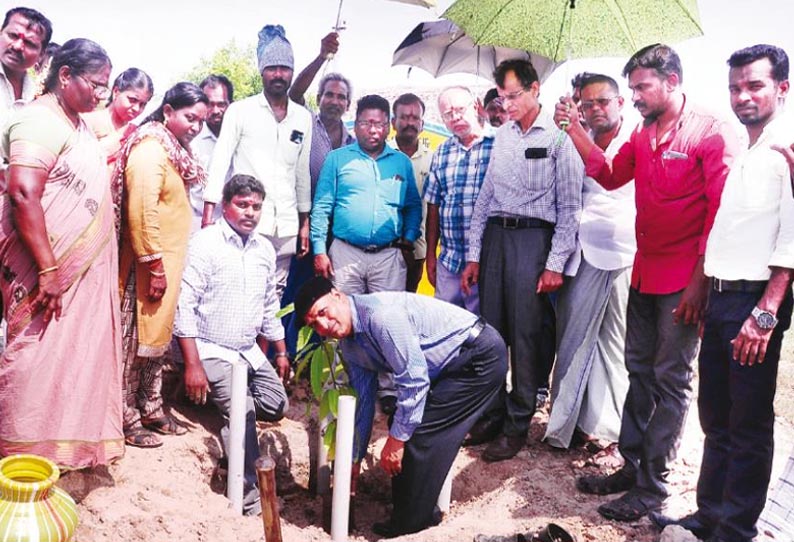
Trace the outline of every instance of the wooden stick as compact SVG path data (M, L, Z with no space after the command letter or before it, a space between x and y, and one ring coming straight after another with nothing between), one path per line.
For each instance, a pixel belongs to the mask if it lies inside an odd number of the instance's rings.
M282 537L280 525L280 519L278 502L276 494L275 470L276 464L274 460L268 456L261 456L256 460L255 465L257 472L262 510L262 516L264 527L264 533L266 542L282 542Z

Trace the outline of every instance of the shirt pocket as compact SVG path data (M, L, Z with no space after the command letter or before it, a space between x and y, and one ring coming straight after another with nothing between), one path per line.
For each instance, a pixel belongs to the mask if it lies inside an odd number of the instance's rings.
M381 179L378 184L380 197L383 203L389 207L400 208L403 206L405 198L406 184L407 181L399 175L394 176Z
M663 196L670 199L677 199L688 196L702 190L702 173L698 167L698 160L693 156L682 151L666 150L657 159L660 164L659 174L655 176L654 188Z

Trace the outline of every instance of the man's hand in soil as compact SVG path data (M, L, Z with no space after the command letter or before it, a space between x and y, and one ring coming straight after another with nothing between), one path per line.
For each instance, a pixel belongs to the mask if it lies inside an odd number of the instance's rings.
M383 448L381 453L380 464L384 471L391 476L395 476L401 472L401 466L403 455L404 442L401 441L389 436L386 443Z

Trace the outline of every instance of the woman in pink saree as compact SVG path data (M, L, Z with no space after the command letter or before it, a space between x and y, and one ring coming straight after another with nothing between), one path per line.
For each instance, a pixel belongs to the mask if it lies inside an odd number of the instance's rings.
M0 360L0 454L33 453L47 457L66 469L79 469L107 463L123 454L120 315L117 282L118 261L111 194L105 155L79 114L90 111L106 96L111 64L103 48L85 38L67 41L53 58L44 95L19 111L8 125L2 139L9 156L8 189L0 201L0 285L8 328L8 345Z

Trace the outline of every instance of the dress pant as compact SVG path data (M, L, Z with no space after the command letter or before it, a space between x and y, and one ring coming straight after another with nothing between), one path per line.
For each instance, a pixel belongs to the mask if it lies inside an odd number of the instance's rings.
M682 292L663 295L641 293L631 287L627 310L627 329L625 359L629 377L629 386L623 410L619 440L619 449L626 462L626 468L637 470L636 489L649 498L660 502L668 496L667 481L670 465L676 454L692 394L691 380L699 343L698 326L673 323L673 311L679 303Z
M496 399L505 379L507 368L507 354L504 342L494 328L486 326L475 340L463 344L457 357L446 366L431 385L426 401L422 421L405 445L401 472L392 478L393 511L391 522L401 533L416 532L438 523L435 514L436 503L445 480L465 436L482 414Z
M765 503L773 459L774 400L778 365L784 333L790 325L792 309L792 294L790 288L778 312L779 322L772 333L763 363L743 366L733 359L730 341L735 338L762 294L741 292L711 292L699 361L699 389L698 404L701 426L705 435L703 458L697 489L698 517L707 524L715 527L717 535L727 542L751 541L757 534L756 523Z
M547 347L554 345L554 335L548 333L548 322L544 332L544 316L551 307L547 294L536 294L537 282L545 267L551 244L553 228L530 228L510 229L488 223L483 238L479 277L480 311L485 320L498 330L510 349L512 390L501 403L507 411L502 433L509 436L523 436L528 433L530 421L535 411L537 390L548 376L549 371ZM488 416L493 417L495 413L491 411Z

